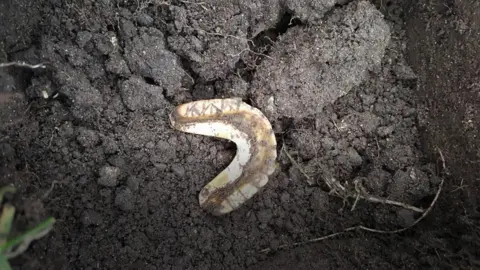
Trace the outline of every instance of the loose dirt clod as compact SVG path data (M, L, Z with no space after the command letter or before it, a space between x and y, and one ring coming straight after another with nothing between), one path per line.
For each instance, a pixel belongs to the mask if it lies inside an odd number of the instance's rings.
M120 168L111 166L104 166L100 169L99 173L98 184L99 184L103 186L116 186L118 183L118 178L120 174Z
M390 39L390 27L384 20L382 15L373 5L366 1L356 1L343 8L334 10L332 15L319 25L307 27L296 26L289 29L279 40L275 45L276 49L272 53L257 69L253 79L251 92L256 103L261 109L274 118L287 117L299 119L321 113L324 107L336 101L339 97L343 96L366 80L369 71L379 67Z

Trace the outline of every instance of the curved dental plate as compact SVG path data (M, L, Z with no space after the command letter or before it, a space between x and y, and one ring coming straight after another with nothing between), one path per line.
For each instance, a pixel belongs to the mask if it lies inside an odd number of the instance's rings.
M178 130L189 133L221 138L232 141L236 144L237 152L231 163L218 175L202 189L199 195L200 206L214 215L221 215L231 212L239 207L252 197L268 182L268 177L275 171L275 161L277 157L276 139L270 123L261 111L243 102L239 99L233 98L229 99L221 99L201 100L179 105L169 116L172 127Z

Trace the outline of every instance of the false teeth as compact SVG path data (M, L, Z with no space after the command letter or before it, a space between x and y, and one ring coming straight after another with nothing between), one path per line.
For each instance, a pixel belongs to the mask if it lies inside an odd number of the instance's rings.
M221 215L226 214L238 208L257 193L268 181L268 177L275 171L275 161L277 157L276 139L270 123L261 111L243 102L239 99L231 98L229 99L221 99L201 100L179 105L169 116L172 127L183 132L227 139L234 142L237 147L237 152L231 163L218 175L202 189L199 195L200 206L214 215Z

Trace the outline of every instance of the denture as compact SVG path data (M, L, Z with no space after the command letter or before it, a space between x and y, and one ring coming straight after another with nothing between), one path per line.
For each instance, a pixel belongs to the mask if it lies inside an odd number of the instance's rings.
M238 208L251 198L267 184L270 175L274 172L277 155L276 139L270 123L261 111L245 103L240 99L230 98L228 99L218 99L202 100L186 103L178 106L169 115L171 124L174 129L188 133L220 138L230 140L236 144L237 152L231 163L202 189L199 195L199 202L201 207L215 216L226 214Z

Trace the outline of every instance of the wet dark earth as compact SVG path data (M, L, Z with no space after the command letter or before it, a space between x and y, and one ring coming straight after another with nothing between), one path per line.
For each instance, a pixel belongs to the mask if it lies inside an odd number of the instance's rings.
M408 269L430 268L441 269L479 267L478 162L480 155L477 123L480 119L479 70L480 5L474 1L399 1L329 0L307 1L281 0L255 1L68 0L0 1L0 63L20 61L32 64L45 64L45 68L11 66L0 69L0 185L14 184L19 192L9 199L17 208L15 231L23 231L51 215L57 219L54 229L11 262L15 269ZM198 192L233 160L236 145L224 140L179 132L170 126L168 115L176 106L194 100L237 97L261 110L272 123L278 143L278 167L266 187L238 210L218 218L201 209L198 200ZM322 240L318 238L356 226L364 226L376 231L353 230ZM425 216L407 206L431 210ZM411 227L400 233L378 233Z

